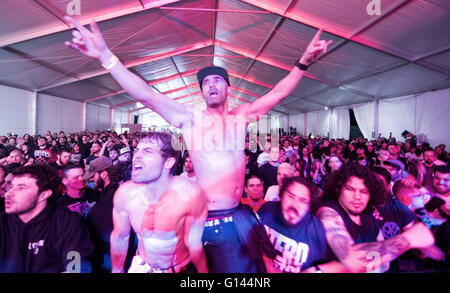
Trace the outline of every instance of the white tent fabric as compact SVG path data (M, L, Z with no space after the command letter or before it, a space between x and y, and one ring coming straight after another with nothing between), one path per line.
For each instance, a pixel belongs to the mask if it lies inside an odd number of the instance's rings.
M38 96L37 107L37 129L42 132L49 130L53 132L63 131L67 133L76 132L83 127L81 118L83 114L82 104L78 102L66 99L56 99L52 96L42 94ZM52 112L52 116L48 114Z
M336 108L331 110L330 129L330 137L333 138L340 138L349 139L350 129L350 119L349 110L346 108Z
M11 133L22 135L26 133L34 133L36 130L36 95L29 91L9 87L0 85L0 135L4 135Z
M450 147L450 106L448 102L450 98L450 90L448 89L441 94L434 92L430 92L416 97L416 134L420 135L422 134L426 136L429 143L433 146L443 143Z
M448 128L450 124L450 106L448 102L450 98L450 89L445 90L435 91L413 96L409 96L387 99L380 101L379 117L376 119L377 112L375 102L350 106L343 108L335 108L330 111L329 129L331 138L343 138L348 139L350 130L350 119L348 107L353 109L357 122L365 138L371 140L373 132L377 134L375 124L378 120L379 133L384 137L389 137L389 132L400 141L405 141L400 134L406 130L418 136L419 142L427 142L434 146L443 143L450 146L450 138ZM310 133L317 135L327 135L328 130L327 125L328 120L326 111L319 111L296 115L290 118L290 126L297 128L297 132L301 135L307 135ZM305 114L307 117L307 123L305 128L304 120Z
M368 104L357 105L353 107L352 108L354 112L355 118L361 131L365 138L370 138L368 139L375 138L371 135L375 130L374 126L375 120L374 121L375 113L375 103L366 103Z
M403 97L388 100L380 102L380 106L379 115L383 118L379 120L379 131L384 137L388 137L390 132L392 132L392 136L397 138L397 139L401 138L401 133L409 128L413 128L411 132L415 133L415 113L416 109L415 104L415 100L408 97Z
M307 135L312 134L315 136L317 135L324 136L328 136L329 134L329 111L314 111L316 112L311 112L306 114L306 131Z

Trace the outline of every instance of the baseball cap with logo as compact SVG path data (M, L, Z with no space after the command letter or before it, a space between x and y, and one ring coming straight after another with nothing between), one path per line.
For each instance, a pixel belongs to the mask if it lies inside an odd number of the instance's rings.
M107 157L102 156L92 161L87 172L86 172L82 178L86 180L90 179L96 172L100 172L105 170L111 167L112 165L112 161L111 159Z
M389 159L385 161L384 162L385 165L389 165L397 169L398 170L402 170L402 173L401 175L404 179L408 174L408 173L405 169L405 165L401 161L394 159Z
M121 149L120 150L120 155L124 155L123 154L131 152L131 149L129 147L125 147Z
M397 169L401 169L403 171L405 170L405 166L401 161L394 159L389 159L384 162L384 163L388 163L388 165L390 165L394 167L395 167L396 165Z

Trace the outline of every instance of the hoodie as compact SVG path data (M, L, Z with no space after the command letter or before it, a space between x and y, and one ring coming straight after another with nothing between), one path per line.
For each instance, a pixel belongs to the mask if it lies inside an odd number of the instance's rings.
M71 272L90 272L91 268L87 258L92 252L94 248L89 236L89 233L81 217L63 208L57 208L54 203L49 203L45 209L35 217L27 223L22 222L17 215L0 212L0 273L58 273L66 271Z

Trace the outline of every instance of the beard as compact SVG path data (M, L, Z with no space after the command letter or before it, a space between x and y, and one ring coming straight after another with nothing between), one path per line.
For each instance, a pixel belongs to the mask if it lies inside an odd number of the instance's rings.
M95 183L96 188L99 189L103 189L105 184L105 182L102 178L98 178L96 182Z
M38 203L38 199L36 198L31 202L27 205L28 206L21 208L23 209L18 209L14 210L11 212L7 212L5 213L15 214L19 216L19 215L26 214L34 210L36 207ZM5 206L5 210L10 210L6 208ZM14 203L17 204L17 202Z

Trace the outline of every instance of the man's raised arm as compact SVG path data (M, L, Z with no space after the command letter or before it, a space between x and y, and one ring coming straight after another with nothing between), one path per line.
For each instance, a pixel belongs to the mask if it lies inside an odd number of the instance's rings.
M236 108L233 112L244 114L248 116L258 116L267 114L271 109L289 95L295 88L303 76L306 68L300 69L303 66L308 66L315 62L321 53L326 53L328 45L329 45L333 42L331 41L320 40L320 36L324 28L320 28L311 41L302 56L298 61L300 65L293 68L288 75L278 82L270 92L251 103L245 104Z
M66 16L65 20L69 23L75 26L76 30L73 31L73 37L71 42L67 41L65 45L73 49L75 49L88 56L98 59L105 68L109 70L111 74L120 85L136 100L161 115L167 122L171 123L177 120L175 127L182 127L180 120L173 118L178 115L185 115L188 113L185 106L177 102L166 96L153 91L149 85L138 76L133 73L126 68L111 51L107 46L105 41L95 21L93 19L90 24L92 31L89 30L70 17Z

